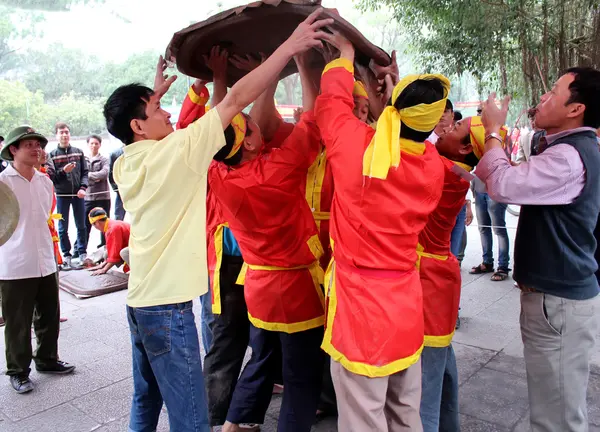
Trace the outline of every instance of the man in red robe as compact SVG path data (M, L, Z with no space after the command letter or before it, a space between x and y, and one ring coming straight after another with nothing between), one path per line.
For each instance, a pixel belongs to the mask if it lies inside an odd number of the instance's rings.
M454 351L451 344L458 315L461 287L460 266L455 256L451 253L450 240L457 216L463 207L470 184L470 173L483 154L485 133L480 117L470 117L446 128L438 139L436 146L444 166L444 185L441 199L437 207L429 216L426 226L419 236L417 267L422 285L425 329L424 347L421 358L422 366L422 394L420 414L425 432L450 431L460 430L458 399L458 375Z
M421 391L421 372L419 359L424 339L422 293L419 276L416 270L418 236L441 197L444 172L443 164L433 146L424 143L443 113L450 82L440 75L409 76L398 83L393 91L390 104L381 115L376 131L354 116L353 83L354 46L336 32L328 40L340 50L341 58L329 64L322 76L321 93L316 102L316 115L335 182L331 233L334 255L325 283L329 303L326 332L322 347L332 358L331 370L338 399L338 429L346 431L376 430L380 431L421 430L419 411Z
M239 282L243 281L250 322L250 341L252 356L238 380L223 431L240 431L237 425L242 422L262 423L271 397L271 391L277 374L276 367L281 355L283 367L284 394L279 423L280 430L310 431L315 418L321 385L323 354L319 346L323 338L324 300L321 286L323 273L319 263L323 250L312 214L302 190L305 183L308 169L317 156L320 144L319 131L312 111L308 111L277 148L265 148L261 131L251 117L239 114L225 132L227 145L214 158L221 163L212 166L209 172L209 187L220 204L224 217L238 242L246 263Z
M123 272L128 273L129 269L128 264L124 262L121 256L121 251L129 246L130 230L130 224L117 220L110 220L106 212L103 208L97 207L91 210L88 216L89 221L92 226L105 234L106 244L107 258L105 262L89 269L92 275L96 276L106 274L112 267L124 264Z

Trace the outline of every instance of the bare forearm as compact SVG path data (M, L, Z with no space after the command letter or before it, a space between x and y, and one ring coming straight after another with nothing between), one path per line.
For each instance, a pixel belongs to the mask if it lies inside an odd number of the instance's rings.
M312 81L310 71L307 65L304 61L297 61L296 62L298 66L302 89L302 100L303 108L304 112L311 111L314 107L315 101L318 93L318 89L314 82Z
M277 81L280 73L292 57L293 53L286 45L282 45L262 64L257 68L238 81L223 100L217 107L224 129L228 126L232 119L236 115L252 102L258 98L273 81Z
M216 106L222 102L227 95L227 91L226 76L214 76L213 89L212 106Z
M259 97L255 102L250 113L250 115L260 128L263 135L268 142L275 132L279 122L277 111L274 100L277 87L279 81L274 81Z

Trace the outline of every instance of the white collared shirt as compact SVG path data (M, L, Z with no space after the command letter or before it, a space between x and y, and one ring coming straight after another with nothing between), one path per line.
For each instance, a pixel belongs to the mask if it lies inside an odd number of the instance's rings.
M53 200L53 182L44 174L36 171L30 182L16 171L11 164L0 175L0 180L10 188L16 196L20 209L20 216L16 230L7 242L0 247L0 280L11 280L42 277L57 272L53 243L48 224Z

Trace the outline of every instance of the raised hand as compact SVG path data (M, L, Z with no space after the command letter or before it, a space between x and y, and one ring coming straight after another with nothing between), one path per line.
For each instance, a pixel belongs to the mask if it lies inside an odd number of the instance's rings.
M392 81L396 84L399 80L399 68L397 62L397 54L394 49L391 56L391 63L387 66L381 66L376 63L372 60L370 64L371 69L379 80L383 80L387 74L392 77Z
M177 79L177 75L170 76L165 73L168 66L166 61L161 54L157 63L155 76L154 83L154 91L156 95L158 95L159 99L166 94L173 83Z
M204 55L204 58L208 67L213 73L213 78L216 76L224 76L227 72L229 56L228 51L218 46L214 46L211 51L209 56Z
M328 34L320 29L324 27L333 24L334 20L332 19L327 19L317 20L323 12L324 8L318 8L301 23L298 26L289 38L283 44L289 52L290 56L294 56L307 51L312 48L322 47L322 41Z
M482 115L482 123L487 133L498 132L502 126L506 123L507 116L511 98L507 96L503 99L500 108L496 105L496 93L494 92L489 95L487 100L483 102L482 107L483 108Z
M233 55L229 60L232 65L237 68L243 71L249 72L255 69L266 60L267 56L263 53L260 53L260 60L251 55L247 55L243 56L239 55Z
M339 32L331 29L331 34L325 32L324 40L336 48L340 51L340 57L346 58L352 61L354 60L354 48L351 42L343 35Z

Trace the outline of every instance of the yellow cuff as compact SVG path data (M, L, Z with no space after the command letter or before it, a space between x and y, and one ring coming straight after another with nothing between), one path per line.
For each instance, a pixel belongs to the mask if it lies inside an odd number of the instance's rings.
M194 103L198 105L204 105L208 102L208 98L200 95L196 94L193 88L194 87L190 87L188 94L189 99Z
M345 69L353 75L354 75L354 68L353 63L349 60L345 58L339 58L335 60L334 60L327 65L326 66L323 72L323 74L324 74L331 69L338 68L343 68Z

